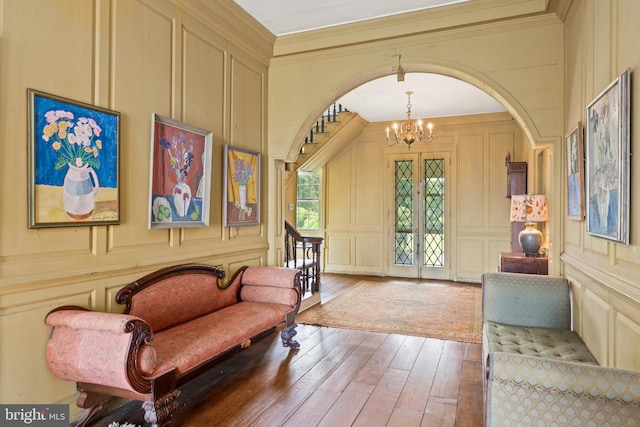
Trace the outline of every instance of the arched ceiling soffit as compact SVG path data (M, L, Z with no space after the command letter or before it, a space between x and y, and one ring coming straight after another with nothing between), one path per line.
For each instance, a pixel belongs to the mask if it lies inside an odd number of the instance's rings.
M503 106L519 124L525 133L533 148L540 142L547 143L540 135L533 121L522 104L496 82L480 72L457 65L450 65L403 64L403 68L409 73L427 73L438 74L460 80L478 88L493 98ZM289 151L289 161L295 160L306 135L317 119L335 102L350 92L362 85L385 76L396 75L386 62L383 67L366 72L354 73L352 77L345 81L342 85L327 93L315 104L316 106L299 129Z

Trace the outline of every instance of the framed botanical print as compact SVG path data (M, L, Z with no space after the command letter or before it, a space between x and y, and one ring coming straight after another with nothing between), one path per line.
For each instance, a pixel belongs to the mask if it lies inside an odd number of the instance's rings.
M584 220L584 172L583 133L582 123L580 121L577 126L566 138L567 172L567 215L569 219L580 220Z
M587 231L591 235L608 239L618 243L629 244L630 168L630 70L627 70L616 78L611 84L588 105L586 111L586 164L585 173L586 195L585 199Z
M226 145L224 151L224 178L223 222L225 226L235 226L254 225L260 223L260 169L261 157L260 153L234 147Z
M152 117L151 144L151 169L148 220L148 228L195 228L208 226L209 221L212 141L212 132L153 113Z
M29 228L104 225L120 224L119 172L119 137L120 113L115 111L28 88L29 192Z

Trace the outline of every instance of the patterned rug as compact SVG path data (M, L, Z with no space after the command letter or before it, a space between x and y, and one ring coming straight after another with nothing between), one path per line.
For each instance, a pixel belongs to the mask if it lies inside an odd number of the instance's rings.
M315 306L298 315L296 319L298 323L322 326L363 330L434 338L475 343L480 343L482 318L481 307L481 287L477 285L450 285L439 283L414 283L362 281L327 303Z

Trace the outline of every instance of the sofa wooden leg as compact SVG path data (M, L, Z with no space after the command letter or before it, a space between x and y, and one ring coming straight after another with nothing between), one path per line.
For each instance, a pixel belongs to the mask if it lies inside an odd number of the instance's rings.
M79 419L70 425L73 427L82 427L86 425L88 421L101 412L102 411L107 395L83 391L79 391L79 394L76 403L79 408L83 408L84 410Z
M284 347L288 347L292 349L299 349L300 345L297 341L292 339L298 333L295 329L298 325L295 323L286 327L281 330L281 336L282 342Z
M171 425L171 418L173 413L179 406L177 398L180 394L180 390L175 390L167 394L152 402L143 402L142 407L145 412L144 418L147 423L151 424L152 427L163 427Z

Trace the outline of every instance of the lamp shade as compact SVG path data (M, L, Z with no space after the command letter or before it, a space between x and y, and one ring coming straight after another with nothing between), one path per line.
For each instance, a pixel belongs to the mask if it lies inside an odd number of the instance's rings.
M526 195L511 195L511 206L510 221L528 223L544 222L548 221L548 213L547 200L545 195Z
M526 228L519 233L518 240L526 256L535 256L539 250L542 243L543 234L535 228L535 223L548 221L548 212L546 195L511 195L511 207L510 222L524 222Z

